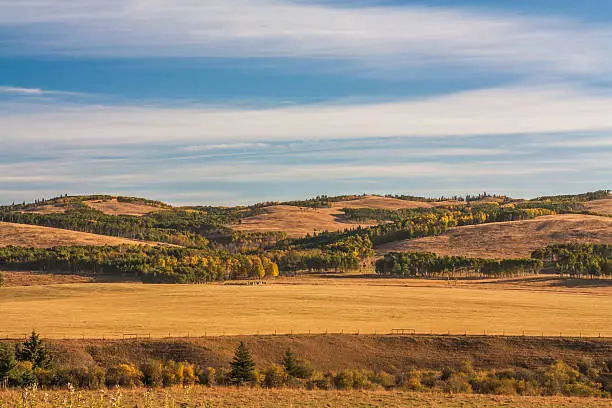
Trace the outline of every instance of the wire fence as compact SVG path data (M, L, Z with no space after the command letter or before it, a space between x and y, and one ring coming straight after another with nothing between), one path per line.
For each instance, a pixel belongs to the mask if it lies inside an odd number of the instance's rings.
M365 330L318 330L298 331L288 330L258 331L250 333L235 331L197 331L157 333L146 332L110 333L101 335L97 333L73 335L42 335L43 338L53 340L135 340L139 341L173 339L199 339L210 338L259 336L263 337L278 336L330 336L335 335L358 336L405 337L481 337L517 338L578 339L612 339L612 332L585 332L577 331L559 332L526 330L521 332L511 331L467 331L420 331L414 328L393 328L388 330L379 331ZM32 333L24 333L0 332L0 339L7 341L18 341L28 338Z

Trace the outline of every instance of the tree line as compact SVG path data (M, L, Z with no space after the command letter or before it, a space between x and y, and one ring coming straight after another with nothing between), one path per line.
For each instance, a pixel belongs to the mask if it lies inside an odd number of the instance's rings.
M442 277L455 278L475 277L482 278L491 278L514 277L535 274L539 274L542 268L542 261L538 259L493 259L471 258L459 256L439 256L433 253L425 252L414 252L408 253L390 252L376 262L375 269L377 274L410 278L438 278Z
M201 283L231 279L274 277L279 275L278 265L268 257L261 255L247 255L208 250L200 250L178 247L121 245L123 246L79 246L44 248L5 247L0 249L0 264L4 269L21 270L25 269L56 272L67 272L77 274L105 274L130 276L151 283Z
M571 243L569 244L560 244L547 246L537 250L532 253L532 258L538 259L544 262L545 267L554 269L558 273L562 275L567 275L571 277L588 277L592 278L607 277L612 277L612 245L602 244L587 244Z
M11 387L31 387L44 388L63 387L83 389L101 389L107 387L152 387L191 386L198 384L205 386L228 386L273 388L288 387L299 389L348 390L389 390L432 391L450 393L463 393L521 395L548 395L610 397L611 388L612 360L596 366L591 360L581 360L574 367L560 360L554 362L547 367L535 369L475 369L470 360L438 370L421 370L413 368L406 371L395 370L391 372L354 369L321 372L315 369L307 360L298 357L288 348L281 360L262 369L258 368L245 342L240 342L231 361L224 368L203 367L190 362L148 360L140 364L127 361L105 364L95 361L85 366L73 365L56 366L45 344L35 331L24 343L13 348L9 345L0 346L0 384ZM35 406L24 399L24 406Z

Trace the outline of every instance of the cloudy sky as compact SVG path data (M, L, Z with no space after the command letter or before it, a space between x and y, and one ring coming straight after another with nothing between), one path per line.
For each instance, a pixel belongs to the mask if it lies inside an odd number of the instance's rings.
M341 193L401 193L434 196L488 191L520 196L580 192L612 187L612 6L608 0L455 1L293 0L0 0L0 204L68 194L103 193L144 196L178 204L233 204Z

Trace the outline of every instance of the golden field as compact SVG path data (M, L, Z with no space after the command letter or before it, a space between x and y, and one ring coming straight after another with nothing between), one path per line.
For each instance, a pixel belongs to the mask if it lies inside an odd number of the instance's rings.
M297 284L237 285L151 285L128 283L90 283L21 287L7 287L0 289L0 308L3 318L0 323L0 335L21 336L34 329L51 338L100 337L120 337L127 333L149 333L155 337L166 336L244 334L349 332L372 333L388 333L395 328L412 328L421 333L488 334L565 335L612 336L610 313L612 309L612 287L555 288L537 285L518 290L511 284L499 285L447 286L443 283L430 286L416 284L412 281L378 279L371 283L358 279L327 279L321 281L289 281Z
M18 391L0 391L0 408L17 407L58 408L70 407L75 408L132 408L137 407L160 408L205 408L223 407L233 408L322 407L348 408L356 407L374 407L397 408L403 407L422 408L492 408L496 407L517 408L600 408L610 407L610 400L589 398L495 396L384 391L312 391L289 389L208 388L202 387L196 387L187 389L151 390L140 389L130 390L90 391L79 391L71 393L65 390L48 391L40 390L26 392Z

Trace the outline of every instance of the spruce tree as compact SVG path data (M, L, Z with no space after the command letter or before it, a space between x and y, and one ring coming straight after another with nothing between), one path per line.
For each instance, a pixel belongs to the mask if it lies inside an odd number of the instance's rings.
M255 372L255 364L248 349L242 340L236 350L235 355L231 363L231 371L229 375L229 378L232 383L236 385L242 385L254 381L256 377Z
M34 368L48 368L51 364L51 358L48 351L44 345L43 341L34 330L31 335L22 345L18 350L17 355L17 359L20 361L27 361L31 362Z

